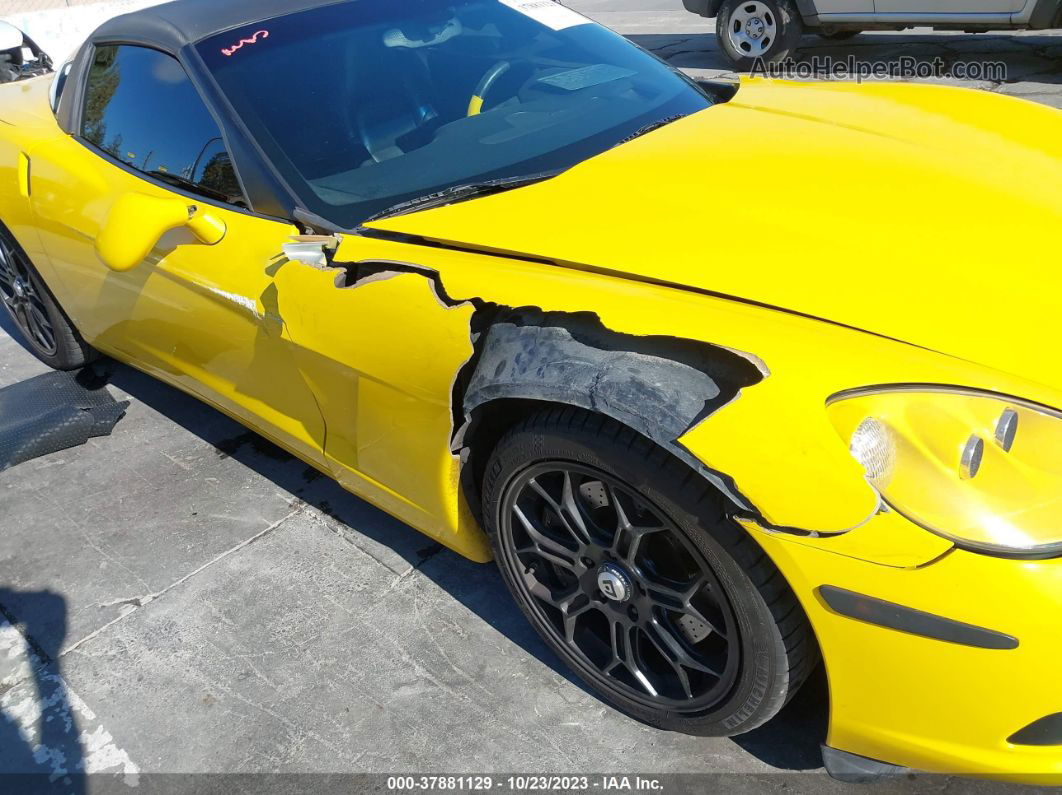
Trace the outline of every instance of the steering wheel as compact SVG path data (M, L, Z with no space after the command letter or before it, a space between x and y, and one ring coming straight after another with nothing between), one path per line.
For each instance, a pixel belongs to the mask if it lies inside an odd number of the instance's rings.
M502 60L493 65L483 76L478 83L468 106L467 117L480 114L484 105L487 94L499 78L511 69L511 62Z

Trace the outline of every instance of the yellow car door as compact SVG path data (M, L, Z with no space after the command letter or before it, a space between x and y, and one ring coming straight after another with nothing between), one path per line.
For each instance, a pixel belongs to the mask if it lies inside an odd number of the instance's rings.
M278 307L273 275L283 256L283 244L299 231L291 224L250 213L218 126L178 61L156 50L124 45L96 47L85 91L79 136L62 136L40 143L32 152L32 200L61 303L91 344L208 400L311 462L321 463L325 427L315 399L294 365ZM208 218L222 239L206 245L187 228L177 227L152 240L150 215L117 211L119 207L179 206L182 202ZM151 250L125 271L106 266L98 251L101 239L136 241L147 235Z

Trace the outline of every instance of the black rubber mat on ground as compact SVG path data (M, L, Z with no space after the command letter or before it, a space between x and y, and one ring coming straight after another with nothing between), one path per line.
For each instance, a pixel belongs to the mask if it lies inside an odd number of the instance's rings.
M50 372L17 384L0 389L0 471L34 458L84 444L89 438L109 435L128 407L128 401L116 402L103 383L76 373Z

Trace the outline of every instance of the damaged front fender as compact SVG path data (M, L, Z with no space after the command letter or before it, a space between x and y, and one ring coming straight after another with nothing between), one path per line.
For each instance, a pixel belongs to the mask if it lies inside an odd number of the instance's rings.
M721 406L734 399L741 389L758 383L765 376L750 361L730 351L703 343L661 336L638 337L606 329L594 313L570 313L507 309L494 312L478 346L479 354L467 390L458 398L467 421L481 406L498 399L528 399L576 406L610 417L635 430L671 452L699 472L725 494L741 510L754 511L728 478L709 469L677 440Z
M574 405L605 414L639 431L688 463L731 499L734 514L757 528L826 547L840 534L860 528L840 553L887 559L894 565L919 565L912 557L891 554L890 541L871 520L881 502L830 423L824 407L828 396L846 388L884 381L967 382L981 378L1000 390L1000 376L929 351L806 317L668 285L640 282L580 264L457 248L401 235L347 235L324 270L289 261L276 275L286 331L300 351L300 365L318 395L328 428L327 453L339 481L468 557L484 560L490 553L460 489L461 455L470 419L494 401L519 398Z

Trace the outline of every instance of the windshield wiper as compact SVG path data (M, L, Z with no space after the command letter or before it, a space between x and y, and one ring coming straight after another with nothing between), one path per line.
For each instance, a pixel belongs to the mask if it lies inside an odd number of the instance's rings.
M195 182L194 181L178 175L163 171L154 170L147 173L155 178L172 185L207 198L229 203L231 203L231 197Z
M462 184L398 203L368 218L365 222L375 221L419 210L442 206L456 202L503 192L546 180L558 175L563 170L555 170L535 174Z
M636 139L685 117L686 114L676 114L659 119L643 126L625 138L618 142L615 146L619 146Z

